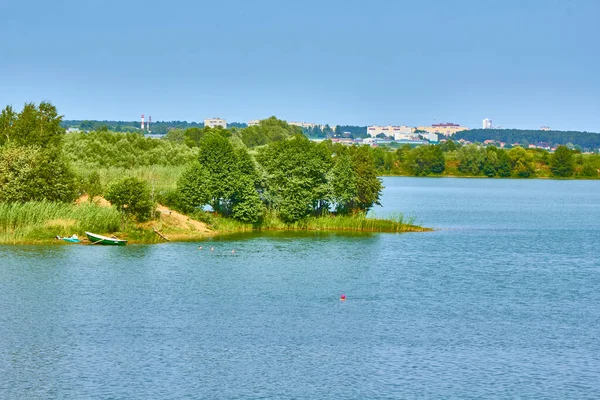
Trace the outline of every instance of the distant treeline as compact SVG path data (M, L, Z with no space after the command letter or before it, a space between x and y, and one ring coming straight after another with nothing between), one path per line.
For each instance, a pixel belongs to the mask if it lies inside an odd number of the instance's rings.
M66 129L71 128L79 129L85 131L101 131L124 132L141 132L140 125L142 121L112 121L106 120L102 121L96 120L65 120L61 122L61 126ZM153 121L150 127L151 133L156 134L163 135L174 129L203 128L204 122L172 121ZM228 127L237 128L245 128L248 124L236 122L228 123Z
M502 149L492 146L485 147L474 144L462 146L452 141L448 141L437 145L426 145L415 147L405 145L395 150L385 147L372 148L374 162L378 173L382 175L426 176L481 176L505 178L546 178L550 177L594 179L598 178L600 166L600 154L582 154L576 150L571 150L565 146L559 146L554 154L542 149L528 149L518 146L508 149Z
M95 168L115 167L120 168L133 168L143 166L176 166L183 165L189 162L195 157L196 153L192 148L183 144L167 140L158 140L146 138L138 133L120 133L96 131L88 133L81 132L64 135L63 146L65 156L72 162L85 165L90 169Z
M329 125L325 125L324 127L318 126L311 128L303 128L303 133L310 138L315 138L322 139L334 137L361 138L368 137L367 126L338 125L334 127L330 127Z
M79 129L85 131L137 132L141 132L140 125L140 121L78 120L65 120L61 122L61 126L66 129L71 128ZM341 137L362 138L367 137L367 126L338 125L333 127L326 125L324 127L318 126L311 128L303 128L302 132L310 138L320 138ZM154 134L163 135L174 129L203 128L204 122L172 121L153 121L151 125L151 132ZM235 122L228 122L228 128L234 128L243 129L248 127L247 123Z
M571 131L553 131L531 130L503 129L471 129L473 130L462 131L457 133L452 136L453 141L463 139L472 142L478 142L482 143L486 140L492 140L511 144L518 143L524 146L531 144L545 143L552 147L556 145L565 145L569 144L581 146L582 149L596 149L600 148L600 134L591 132Z

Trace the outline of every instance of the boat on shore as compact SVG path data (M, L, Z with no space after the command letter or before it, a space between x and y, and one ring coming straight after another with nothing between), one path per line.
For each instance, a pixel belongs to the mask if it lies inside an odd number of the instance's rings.
M89 232L85 232L91 244L110 245L126 245L128 240L119 239L113 236L111 237L107 237L102 235L96 234Z
M55 238L59 240L61 240L68 243L80 243L81 241L75 233L73 236L67 237L56 236Z

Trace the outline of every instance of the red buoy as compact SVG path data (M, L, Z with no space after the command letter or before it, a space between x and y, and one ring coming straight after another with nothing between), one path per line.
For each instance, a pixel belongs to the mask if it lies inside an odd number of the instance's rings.
M343 293L340 297L340 301L346 301L346 295L344 294Z

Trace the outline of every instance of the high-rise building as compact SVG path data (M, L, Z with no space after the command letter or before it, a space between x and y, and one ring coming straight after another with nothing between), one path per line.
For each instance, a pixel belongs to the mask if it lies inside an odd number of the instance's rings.
M491 129L492 127L492 120L488 118L487 118L483 120L483 129Z

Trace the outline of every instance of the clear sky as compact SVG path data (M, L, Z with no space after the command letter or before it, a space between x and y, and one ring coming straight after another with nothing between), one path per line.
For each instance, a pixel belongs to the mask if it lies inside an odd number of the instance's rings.
M196 121L215 116L241 122L275 115L283 119L332 124L405 124L413 126L447 121L478 128L486 116L502 127L572 129L600 132L600 0L359 0L252 0L189 1L185 0L81 0L31 1L0 0L0 106L10 104L19 110L26 101L50 100L67 119L137 120L142 113L156 120L181 120Z

